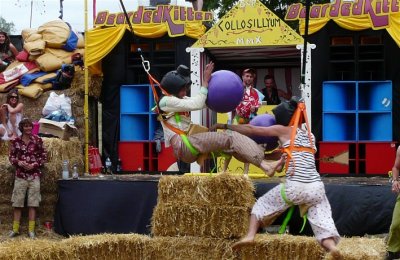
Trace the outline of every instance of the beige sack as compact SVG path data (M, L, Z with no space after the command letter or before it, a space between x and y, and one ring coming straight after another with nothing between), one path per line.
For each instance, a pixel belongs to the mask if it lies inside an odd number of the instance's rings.
M38 33L42 34L43 39L46 43L46 46L54 48L61 48L66 42L69 37L70 33L70 27L64 21L60 20L53 20L55 21L51 21L44 24L38 28Z
M26 87L23 87L22 85L18 85L17 88L18 88L18 92L20 95L35 99L39 98L42 94L43 93L43 89L39 86L43 84L36 83L33 83ZM22 86L22 88L20 87Z
M33 33L31 34L25 39L24 40L25 43L29 42L33 42L38 40L42 40L42 35L37 33Z
M39 55L44 53L45 48L46 44L44 40L38 39L39 40L29 42L25 42L24 47L25 50L31 55Z
M37 29L29 28L25 28L27 29L23 29L21 32L22 39L25 41L31 34L36 34L38 33Z
M2 84L0 84L0 92L4 93L7 92L8 92L12 89L18 84L19 80L20 79L16 79Z
M36 60L36 62L42 71L49 72L51 72L60 69L63 63L61 59L50 53L44 53L43 55L39 56Z

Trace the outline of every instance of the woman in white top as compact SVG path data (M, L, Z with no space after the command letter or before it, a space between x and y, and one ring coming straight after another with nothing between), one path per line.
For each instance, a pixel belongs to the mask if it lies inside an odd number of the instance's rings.
M11 90L7 95L7 101L1 107L1 118L0 133L0 137L4 140L13 139L21 134L18 128L18 125L22 118L24 104L19 102L19 96L17 91Z

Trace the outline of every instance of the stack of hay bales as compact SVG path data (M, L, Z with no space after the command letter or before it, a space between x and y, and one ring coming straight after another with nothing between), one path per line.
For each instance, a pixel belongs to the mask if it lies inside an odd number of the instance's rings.
M236 253L231 250L232 243L247 232L250 210L255 201L253 184L245 177L222 174L215 177L173 176L165 176L160 179L158 189L158 203L153 212L152 225L152 231L153 235L152 244L153 249L152 258L159 259L270 259L332 259L332 255L326 253L313 237L270 234L257 234L254 243L241 247ZM339 247L345 259L382 259L385 253L385 245L383 239L355 238L343 238Z
M152 224L153 243L155 248L162 248L162 250L154 250L153 257L157 259L163 256L171 256L166 258L171 260L174 256L178 259L229 259L235 256L230 246L233 241L231 239L238 238L244 235L247 229L250 211L255 201L254 194L254 187L250 180L242 176L234 176L226 174L222 174L214 177L180 176L164 176L160 179L158 189L158 201L153 213Z
M239 176L231 176L226 174L215 177L169 176L164 176L160 179L158 187L158 203L153 212L152 225L152 233L156 236L193 236L219 238L227 239L234 238L238 238L245 234L248 224L248 218L251 208L255 201L254 194L254 188L251 182L246 178Z
M43 176L41 180L41 190L42 200L38 212L39 224L45 221L53 221L55 207L57 200L57 180L61 178L62 167L62 163L65 159L69 160L71 167L76 164L80 170L80 174L82 174L84 165L81 144L77 138L72 138L69 142L54 138L43 138L44 146L48 154L48 161L42 169ZM9 142L0 142L0 199L0 213L1 219L7 226L1 225L10 231L13 215L13 211L11 199L11 194L12 194L15 170L8 160ZM21 232L24 232L27 227L27 217L21 220ZM25 210L23 213L26 214Z

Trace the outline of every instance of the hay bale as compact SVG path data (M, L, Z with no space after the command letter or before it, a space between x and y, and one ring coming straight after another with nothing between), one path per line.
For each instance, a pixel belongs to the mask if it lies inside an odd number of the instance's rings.
M257 234L254 243L243 246L238 251L239 259L288 259L286 260L295 259L319 260L324 257L325 253L323 249L313 237L295 236L283 234L283 235Z
M334 259L330 253L326 253L322 247L318 243L314 237L296 236L284 234L284 235L257 234L254 243L243 246L238 250L238 256L242 259L306 259L310 260L329 259L329 260ZM354 237L350 238L342 238L338 246L338 247L344 259L349 260L367 259L370 260L383 259L386 253L386 249L384 239L380 238L367 238Z
M213 259L217 260L222 259L237 259L231 248L232 240L195 237L186 236L188 237L154 237L151 241L152 253L150 259Z
M240 207L252 207L255 201L254 193L255 189L252 182L248 179L242 176L235 176L227 174L220 174L214 177L182 176L164 176L159 180L158 189L158 203L168 203L189 204L202 206L207 205L239 206Z
M157 205L153 212L152 221L152 229L151 231L154 236L188 236L207 237L228 239L231 238L237 238L243 236L247 230L250 211L248 207L222 206L215 206L211 205L205 206L200 206L188 204L165 203L161 205Z
M145 235L133 234L100 234L102 235L83 236L74 236L68 239L62 240L62 245L70 251L73 255L73 259L105 259L103 260L112 259L149 259L150 249L151 238Z
M45 239L37 240L19 239L15 241L0 243L0 260L21 259L49 259L47 260L56 259L72 259L73 254L65 247L61 244L50 240Z
M290 260L305 259L309 260L332 259L330 254L326 254L314 237L310 237L286 235L279 235L257 234L254 243L242 247L236 252L232 251L231 246L236 240L195 237L190 236L180 237L152 237L136 234L103 234L87 236L74 236L65 240L50 231L37 228L38 240L31 240L21 236L11 240L0 235L0 260L7 259L154 259L217 259L275 259ZM366 259L383 259L385 254L384 240L380 238L343 238L338 246L345 260ZM0 230L4 230L4 225L0 225Z
M246 232L250 210L255 201L254 194L254 186L247 178L240 176L234 176L226 174L222 174L215 177L172 176L164 176L159 180L158 189L158 200L152 216L152 234L155 236L191 236L221 238L223 239L240 237Z
M383 259L385 258L386 250L386 245L384 239L380 238L355 237L354 237L348 238L342 238L338 246L338 248L345 260L353 260L364 259L368 260ZM335 259L329 254L327 254L325 259Z

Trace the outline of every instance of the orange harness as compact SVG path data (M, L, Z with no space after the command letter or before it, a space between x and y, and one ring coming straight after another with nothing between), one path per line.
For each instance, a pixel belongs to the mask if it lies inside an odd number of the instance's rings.
M159 98L158 93L156 90L155 86L155 82L161 90L163 94L167 96L171 96L166 90L162 88L161 84L149 73L148 69L146 69L145 65L143 65L148 75L149 80L154 97L154 100L156 104L156 108L155 110L158 115L159 113L158 120L162 121L165 126L175 133L179 135L184 143L188 148L192 154L196 156L200 154L198 150L191 144L187 136L186 132L180 129L175 127L169 123L168 122L165 117L166 116L161 113L161 109L159 107ZM179 125L181 120L180 116L181 114L188 115L187 111L181 113L174 113L175 119Z
M292 128L291 134L290 143L289 147L283 148L282 151L288 155L288 159L286 161L285 166L286 170L287 170L289 163L292 158L292 152L295 151L299 151L308 152L314 154L317 152L314 148L305 147L300 147L294 146L294 141L297 131L297 130L302 123L305 122L306 124L308 134L311 147L315 146L313 144L312 137L307 116L306 109L304 102L299 102L289 124Z

